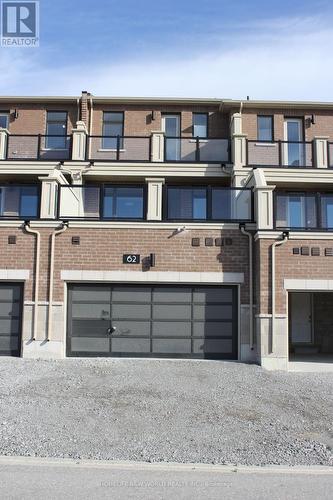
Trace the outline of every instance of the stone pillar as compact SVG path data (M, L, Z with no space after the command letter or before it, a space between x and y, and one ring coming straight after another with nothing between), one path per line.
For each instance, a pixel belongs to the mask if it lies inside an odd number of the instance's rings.
M327 168L331 165L329 165L328 152L328 137L326 136L317 136L315 137L314 138L314 157L313 161L316 168Z
M241 113L233 113L231 120L231 124L232 150L232 162L235 169L240 168L246 165L246 140L247 134L242 134L242 117Z
M84 122L79 120L76 124L76 128L72 130L72 160L76 160L80 161L86 159L86 146L87 130Z
M154 162L163 162L164 160L164 132L162 131L154 131L152 132L151 143L151 161Z
M145 178L148 185L148 191L147 214L147 220L162 220L162 205L163 187L165 180L164 178Z
M52 176L47 177L38 177L41 182L41 202L40 217L43 219L57 219L57 207L59 178Z
M7 149L8 131L7 129L1 128L0 129L0 160L4 160L6 159Z
M273 219L273 192L276 186L262 186L258 187L254 187L255 205L255 218L257 225L257 229L260 230L273 229L274 224Z

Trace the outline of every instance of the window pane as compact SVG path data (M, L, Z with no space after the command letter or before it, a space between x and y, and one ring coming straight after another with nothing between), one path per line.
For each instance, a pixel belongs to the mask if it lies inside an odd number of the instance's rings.
M33 186L29 187L21 187L20 208L20 217L37 217L38 213L38 188Z
M273 126L272 117L268 116L267 117L263 116L258 116L258 140L269 141L273 140Z
M105 188L104 205L104 209L103 211L104 217L111 218L131 218L140 219L144 217L143 210L143 195L144 189L141 187L108 187Z
M48 112L47 115L47 121L49 122L54 121L67 122L67 113L65 112Z
M208 118L207 114L201 114L195 113L197 114L193 114L193 136L196 137L207 137L207 131L208 127L207 126Z
M206 219L206 188L197 188L191 189L171 187L169 188L167 193L168 199L168 219Z
M6 114L1 114L0 117L0 128L8 128L8 115Z
M328 229L332 229L333 227L333 194L331 195L323 195L321 198L321 219L322 227Z
M300 229L305 228L309 229L317 227L316 202L315 194L314 196L301 194L279 195L277 196L276 209L276 226L280 227Z
M116 113L112 112L105 112L103 116L104 122L122 123L121 124L123 123L123 117L124 117L123 113L117 112Z
M103 133L102 131L103 136L110 136L108 137L103 137L102 142L102 149L117 149L117 136L123 136L123 120L124 116L123 113L104 113L103 118ZM121 138L119 145L120 149L124 148L123 147L123 141Z
M231 201L232 191L224 189L216 189L212 188L212 218L221 220L226 219L226 220L231 218Z

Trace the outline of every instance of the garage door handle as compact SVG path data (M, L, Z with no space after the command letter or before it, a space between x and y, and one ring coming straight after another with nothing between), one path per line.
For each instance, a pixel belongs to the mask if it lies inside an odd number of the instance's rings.
M111 335L113 333L116 331L116 327L110 327L112 328L108 328L107 333Z

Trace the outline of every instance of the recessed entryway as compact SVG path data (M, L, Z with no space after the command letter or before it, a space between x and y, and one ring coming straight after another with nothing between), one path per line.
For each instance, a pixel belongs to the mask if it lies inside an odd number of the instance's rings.
M289 357L290 361L308 362L317 363L333 363L333 292L307 292L289 292Z
M237 286L150 285L82 284L68 285L68 309L67 356L126 356L237 359L238 328Z

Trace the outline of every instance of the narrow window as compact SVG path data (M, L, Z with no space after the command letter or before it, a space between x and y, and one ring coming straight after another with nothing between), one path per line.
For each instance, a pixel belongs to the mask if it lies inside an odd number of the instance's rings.
M47 112L46 143L46 149L67 149L66 145L67 139L66 137L67 133L67 112L51 112Z
M271 116L259 116L257 117L258 129L258 140L263 141L273 141L273 117Z
M117 149L117 136L120 136L120 143L119 147L123 148L124 119L124 112L103 112L103 132L102 149Z
M208 114L206 113L193 113L193 136L196 137L200 137L204 138L208 137Z
M9 115L6 113L0 113L0 128L3 128L8 129L9 123Z

